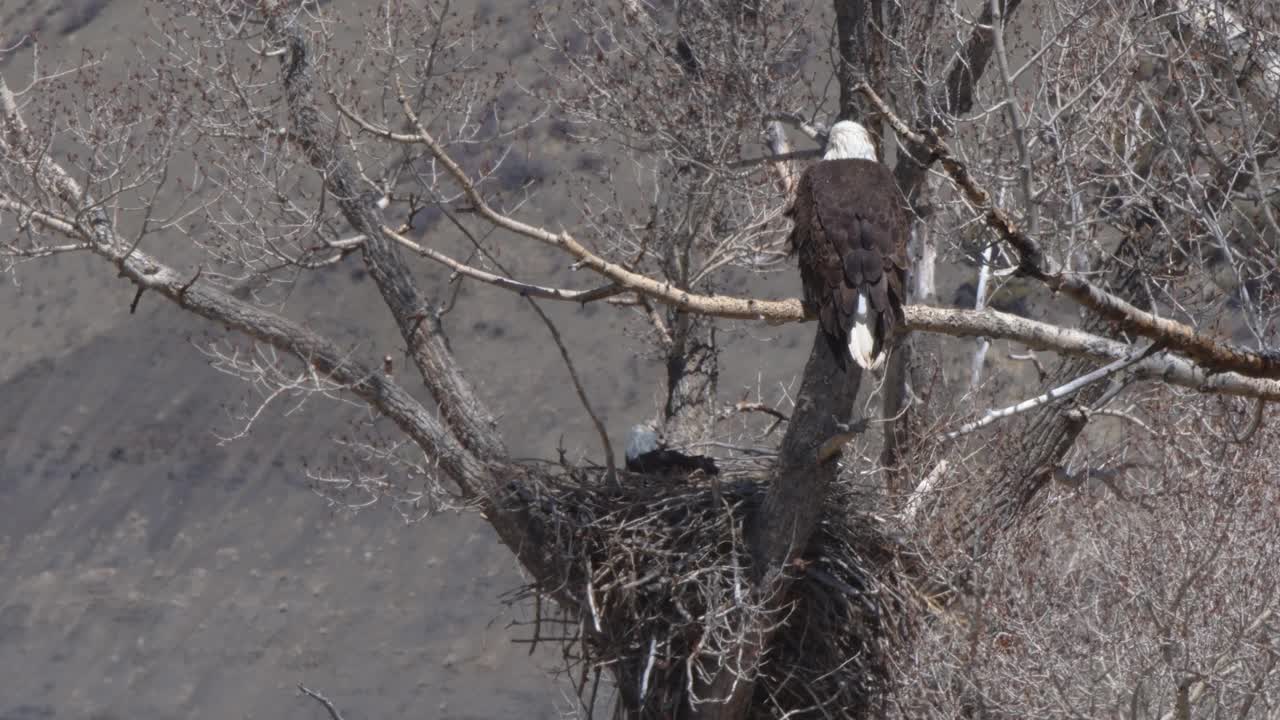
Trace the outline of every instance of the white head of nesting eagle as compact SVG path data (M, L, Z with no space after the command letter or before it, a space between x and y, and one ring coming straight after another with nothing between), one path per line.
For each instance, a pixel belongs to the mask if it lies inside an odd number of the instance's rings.
M629 471L647 474L686 474L700 471L709 477L719 474L719 468L711 457L699 455L689 455L667 448L660 435L650 426L642 424L633 426L629 434L625 450L626 467Z

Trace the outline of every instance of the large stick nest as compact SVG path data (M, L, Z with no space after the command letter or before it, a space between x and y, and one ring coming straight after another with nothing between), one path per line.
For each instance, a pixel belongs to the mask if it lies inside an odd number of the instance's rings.
M538 599L533 642L560 642L578 692L590 712L602 672L612 675L621 707L629 716L662 718L686 715L691 705L706 700L704 687L723 664L747 674L735 661L742 633L753 613L763 612L751 590L752 565L744 537L744 522L762 502L766 488L750 478L713 480L626 474L610 484L597 469L532 466L516 500L542 529L546 558L563 572L557 582L539 582L517 595ZM770 619L777 628L756 681L753 717L777 717L788 713L826 717L861 717L889 689L888 649L908 631L901 583L915 562L885 531L881 522L855 509L853 494L839 487L828 500L821 523L801 559L785 570L793 577L784 611ZM555 609L539 601L545 596L557 600Z

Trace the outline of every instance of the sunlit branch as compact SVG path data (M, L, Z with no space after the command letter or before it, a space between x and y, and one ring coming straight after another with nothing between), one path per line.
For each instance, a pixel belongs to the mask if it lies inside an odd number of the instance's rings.
M443 265L460 275L514 292L522 296L553 300L586 303L613 297L628 291L626 287L613 283L587 290L577 290L538 285L522 282L509 277L487 272L461 262L441 252L406 237L396 230L383 225L382 230L385 235L408 249Z

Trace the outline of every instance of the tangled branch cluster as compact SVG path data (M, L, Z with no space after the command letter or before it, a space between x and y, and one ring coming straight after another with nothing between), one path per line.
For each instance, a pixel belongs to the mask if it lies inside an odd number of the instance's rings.
M673 717L687 701L696 704L712 700L701 692L719 666L736 667L731 650L741 645L743 628L755 627L761 607L750 602L752 569L743 527L764 498L767 487L746 477L711 483L680 477L626 475L616 484L605 483L603 472L540 465L529 472L538 480L519 487L519 500L542 528L547 551L564 571L558 587L528 586L517 597L573 595L559 606L576 608L568 615L555 615L541 604L533 625L533 642L559 641L582 699L589 707L596 700L591 677L612 668L623 704L649 717ZM909 631L906 608L912 594L902 585L917 566L913 556L875 519L851 507L852 496L840 491L829 501L820 529L799 561L784 569L795 577L784 614L767 619L766 626L777 626L774 647L756 679L754 712L765 717L829 708L844 713L870 707L888 686L888 649Z

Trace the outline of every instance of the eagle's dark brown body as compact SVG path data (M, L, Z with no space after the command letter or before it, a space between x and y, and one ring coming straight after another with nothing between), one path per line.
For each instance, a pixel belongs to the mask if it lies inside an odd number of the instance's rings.
M881 163L863 159L822 160L808 167L799 181L795 203L789 212L795 223L790 239L793 251L798 253L806 305L813 308L843 368L850 358L849 337L854 324L860 292L867 297L865 320L874 340L873 359L886 352L896 326L903 321L902 309L907 255L908 222L892 173Z

